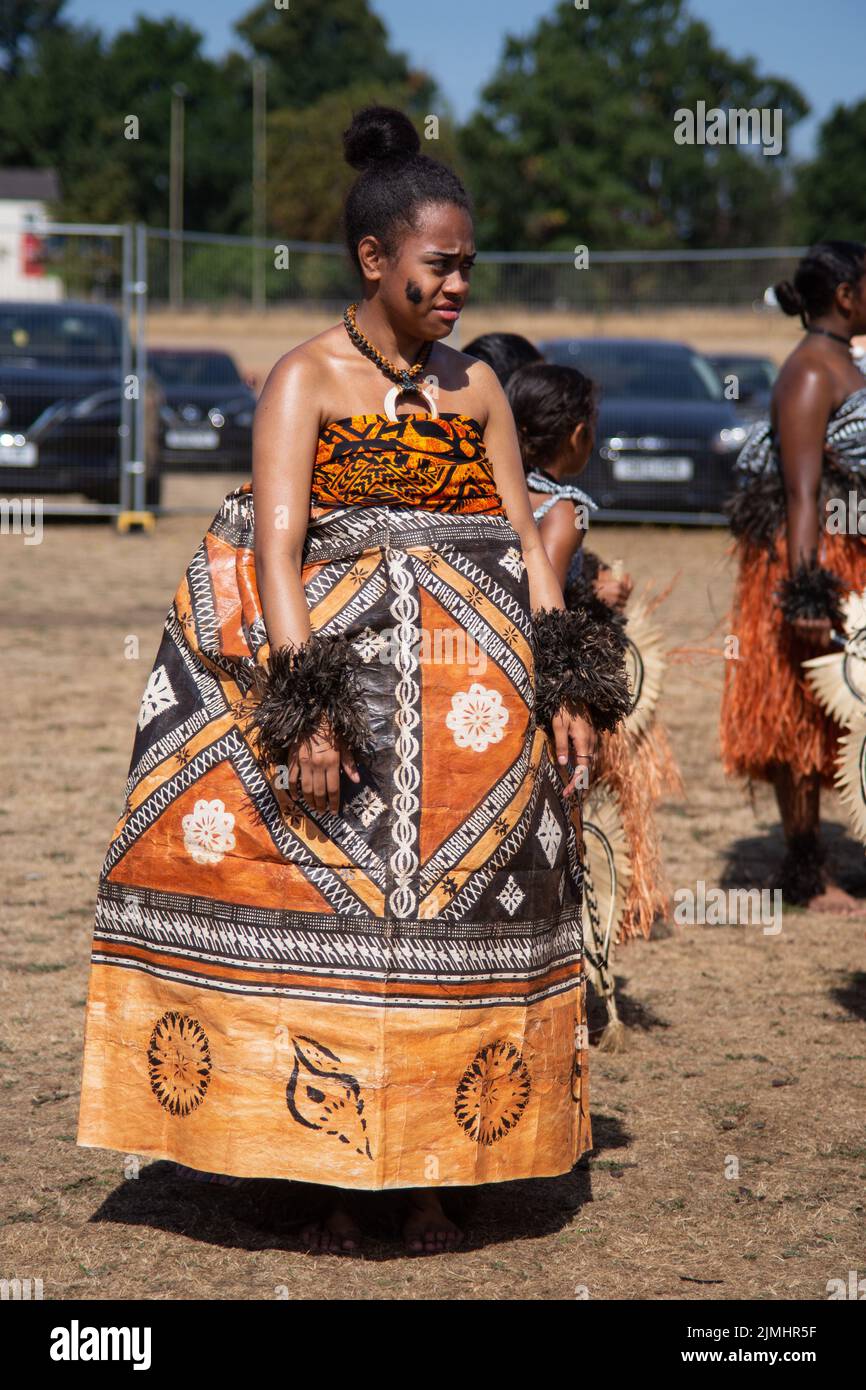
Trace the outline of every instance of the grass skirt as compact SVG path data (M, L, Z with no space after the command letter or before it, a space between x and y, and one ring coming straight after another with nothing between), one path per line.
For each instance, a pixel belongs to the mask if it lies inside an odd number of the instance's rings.
M772 782L774 765L787 764L800 779L818 773L824 786L832 787L840 728L821 708L806 682L800 665L804 652L794 642L773 594L788 575L785 528L778 533L772 553L748 540L739 541L731 548L740 557L730 634L738 640L738 659L726 661L720 735L722 762L726 774ZM849 590L866 587L866 548L861 537L827 534L822 539L821 565L836 572Z

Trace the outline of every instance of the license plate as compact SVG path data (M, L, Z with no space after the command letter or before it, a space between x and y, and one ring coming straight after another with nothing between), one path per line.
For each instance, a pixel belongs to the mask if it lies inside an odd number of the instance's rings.
M27 442L21 445L0 443L0 465L7 466L17 466L30 467L35 466L38 460L38 449L36 444Z
M219 442L219 433L214 429L167 429L165 440L166 448L183 449L215 449Z
M684 457L649 458L645 457L622 457L612 462L613 477L619 481L641 482L645 481L668 482L687 481L693 479L694 465L692 458Z

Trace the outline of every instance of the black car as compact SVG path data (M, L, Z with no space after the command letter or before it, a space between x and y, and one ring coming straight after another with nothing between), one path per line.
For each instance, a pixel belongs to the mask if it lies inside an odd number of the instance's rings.
M747 432L732 403L726 400L717 374L703 356L684 344L656 340L571 338L539 343L542 353L551 362L577 367L596 382L600 390L599 422L595 450L579 483L602 508L633 514L706 513L718 517L724 500L732 491L732 466Z
M772 359L759 355L740 353L713 354L707 354L707 359L716 370L726 395L731 398L742 419L749 423L769 412L772 390L778 375L778 368Z
M115 503L120 500L121 434L123 426L123 323L112 308L68 301L56 302L0 301L0 488L7 493L76 493L99 502ZM159 505L160 477L155 443L159 388L146 389L145 494L148 505Z
M205 468L215 471L250 472L252 459L252 422L257 396L241 376L233 359L227 352L160 347L148 349L148 367L159 384L164 401L161 410L160 444L161 466L169 470Z

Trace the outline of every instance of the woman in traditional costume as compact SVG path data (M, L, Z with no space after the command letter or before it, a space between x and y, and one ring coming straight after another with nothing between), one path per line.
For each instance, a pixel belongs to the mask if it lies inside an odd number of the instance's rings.
M403 1189L407 1248L441 1251L461 1236L440 1204L440 1188L566 1173L590 1144L579 856L571 809L580 767L592 760L597 728L612 727L629 706L623 665L588 667L586 623L568 613L533 520L510 409L492 371L444 344L467 297L475 246L466 192L451 170L424 155L409 119L387 108L360 112L343 138L348 162L361 172L345 204L347 242L364 287L361 301L335 326L281 357L268 376L254 419L253 478L226 498L179 584L141 707L123 809L100 875L86 1030L79 1143L170 1159L204 1172L301 1180L338 1189L330 1212L304 1229L317 1249L352 1250L360 1240L345 1189Z
M857 519L866 501L866 387L849 351L852 336L866 332L866 247L859 242L827 241L814 245L799 265L793 283L785 281L774 288L783 312L800 316L806 335L786 360L773 391L770 419L756 422L737 460L737 488L729 509L739 566L730 632L737 645L726 665L720 732L725 772L773 783L787 843L779 883L786 901L823 911L856 911L863 908L828 877L819 823L820 788L832 785L840 728L809 689L801 663L830 649L833 629L840 627L843 597L866 586L866 546Z

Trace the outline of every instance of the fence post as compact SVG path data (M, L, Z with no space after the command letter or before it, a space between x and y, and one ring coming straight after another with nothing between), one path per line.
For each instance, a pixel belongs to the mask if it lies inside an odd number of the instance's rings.
M146 401L148 377L147 370L146 330L147 286L147 226L137 222L135 229L135 277L136 315L135 369L138 391L135 406L135 442L134 461L129 465L132 476L132 511L143 513L146 509L145 479L146 459Z
M125 223L122 230L122 319L123 325L121 371L121 421L118 490L118 501L120 512L128 511L131 507L133 440L134 425L132 400L127 393L127 382L132 373L132 319L135 296L135 287L133 283L133 226Z

